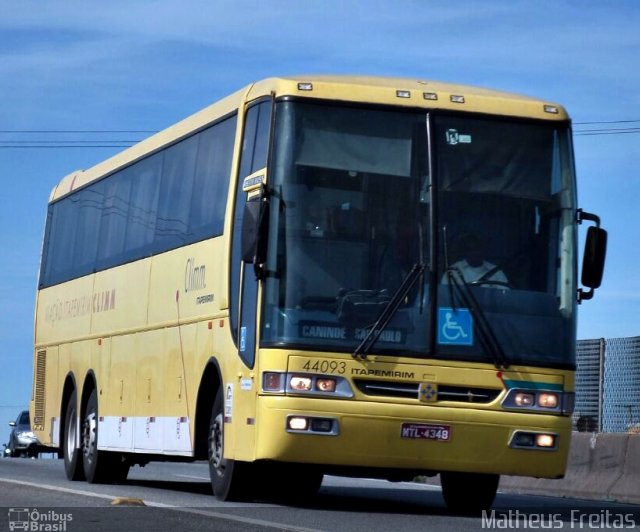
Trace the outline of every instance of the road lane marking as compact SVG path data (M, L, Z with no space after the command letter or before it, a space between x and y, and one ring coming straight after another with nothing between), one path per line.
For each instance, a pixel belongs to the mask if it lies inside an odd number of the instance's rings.
M188 478L193 479L210 481L210 477L196 476L192 475L174 474L173 476L177 477Z
M145 501L147 506L156 507L167 509L188 514L211 517L243 523L289 531L304 532L323 532L323 530L302 527L298 526L252 518L248 518L212 511L171 506L161 503L156 503Z
M49 485L11 479L0 477L0 481L17 485L44 489L66 493L109 500L113 499L117 496L96 493L84 490L80 490Z
M301 527L272 521L243 517L214 511L202 510L174 506L152 501L144 500L145 505L151 507L156 507L183 513L215 518L224 520L265 527L274 528L280 530L303 532L322 532L321 530ZM0 477L0 482L49 490L102 499L111 500L117 499L119 496L112 495L100 494L84 490L80 490L44 484L35 483Z

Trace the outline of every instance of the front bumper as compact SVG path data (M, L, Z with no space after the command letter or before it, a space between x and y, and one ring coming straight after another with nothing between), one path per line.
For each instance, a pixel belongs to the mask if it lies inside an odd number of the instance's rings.
M32 436L20 435L16 435L14 439L14 445L13 447L15 451L25 451L30 450L36 451L40 447L40 443L36 436Z
M480 409L419 405L403 405L386 403L278 396L263 396L258 399L256 459L338 466L395 469L430 472L455 471L558 478L564 475L570 441L571 421L569 417L553 415L529 414ZM332 435L291 433L286 430L287 418L292 415L327 418L337 420L337 433ZM535 431L556 434L557 447L553 450L525 449L510 448L509 443L517 430ZM445 425L451 428L450 441L401 438L402 423Z

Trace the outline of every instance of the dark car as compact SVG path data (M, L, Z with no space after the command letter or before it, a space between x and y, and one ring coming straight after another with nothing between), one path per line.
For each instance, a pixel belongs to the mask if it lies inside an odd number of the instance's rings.
M38 440L31 430L30 423L29 411L25 410L19 414L15 422L10 422L9 425L12 429L9 438L7 449L12 457L28 456L35 457L38 453L38 449L40 445Z

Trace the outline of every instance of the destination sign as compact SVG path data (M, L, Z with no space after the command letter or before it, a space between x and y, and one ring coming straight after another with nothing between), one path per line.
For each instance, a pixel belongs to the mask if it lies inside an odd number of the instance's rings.
M370 329L364 328L345 327L334 323L321 322L301 321L299 325L299 336L303 338L324 339L329 340L362 341L368 333ZM386 328L381 333L378 341L386 343L401 344L406 342L406 330L395 328Z

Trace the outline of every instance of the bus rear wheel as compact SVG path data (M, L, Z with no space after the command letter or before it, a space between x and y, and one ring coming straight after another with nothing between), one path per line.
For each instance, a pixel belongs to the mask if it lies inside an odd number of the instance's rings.
M83 460L84 470L86 478L89 483L105 483L122 482L126 479L129 470L129 466L128 462L124 461L120 454L98 450L98 406L96 389L94 389L91 394L88 402L82 428L82 440Z
M453 511L460 512L478 512L482 510L488 510L493 503L497 492L500 475L492 474L450 472L442 472L440 476L443 496L448 508Z
M78 445L79 439L78 430L77 395L75 389L69 398L66 408L64 425L63 440L62 442L65 473L68 479L74 481L79 481L85 479L81 450Z
M211 482L214 495L222 501L238 501L247 500L251 495L250 488L250 476L251 464L224 458L224 404L222 390L218 390L213 406L210 420L208 450L208 457Z

